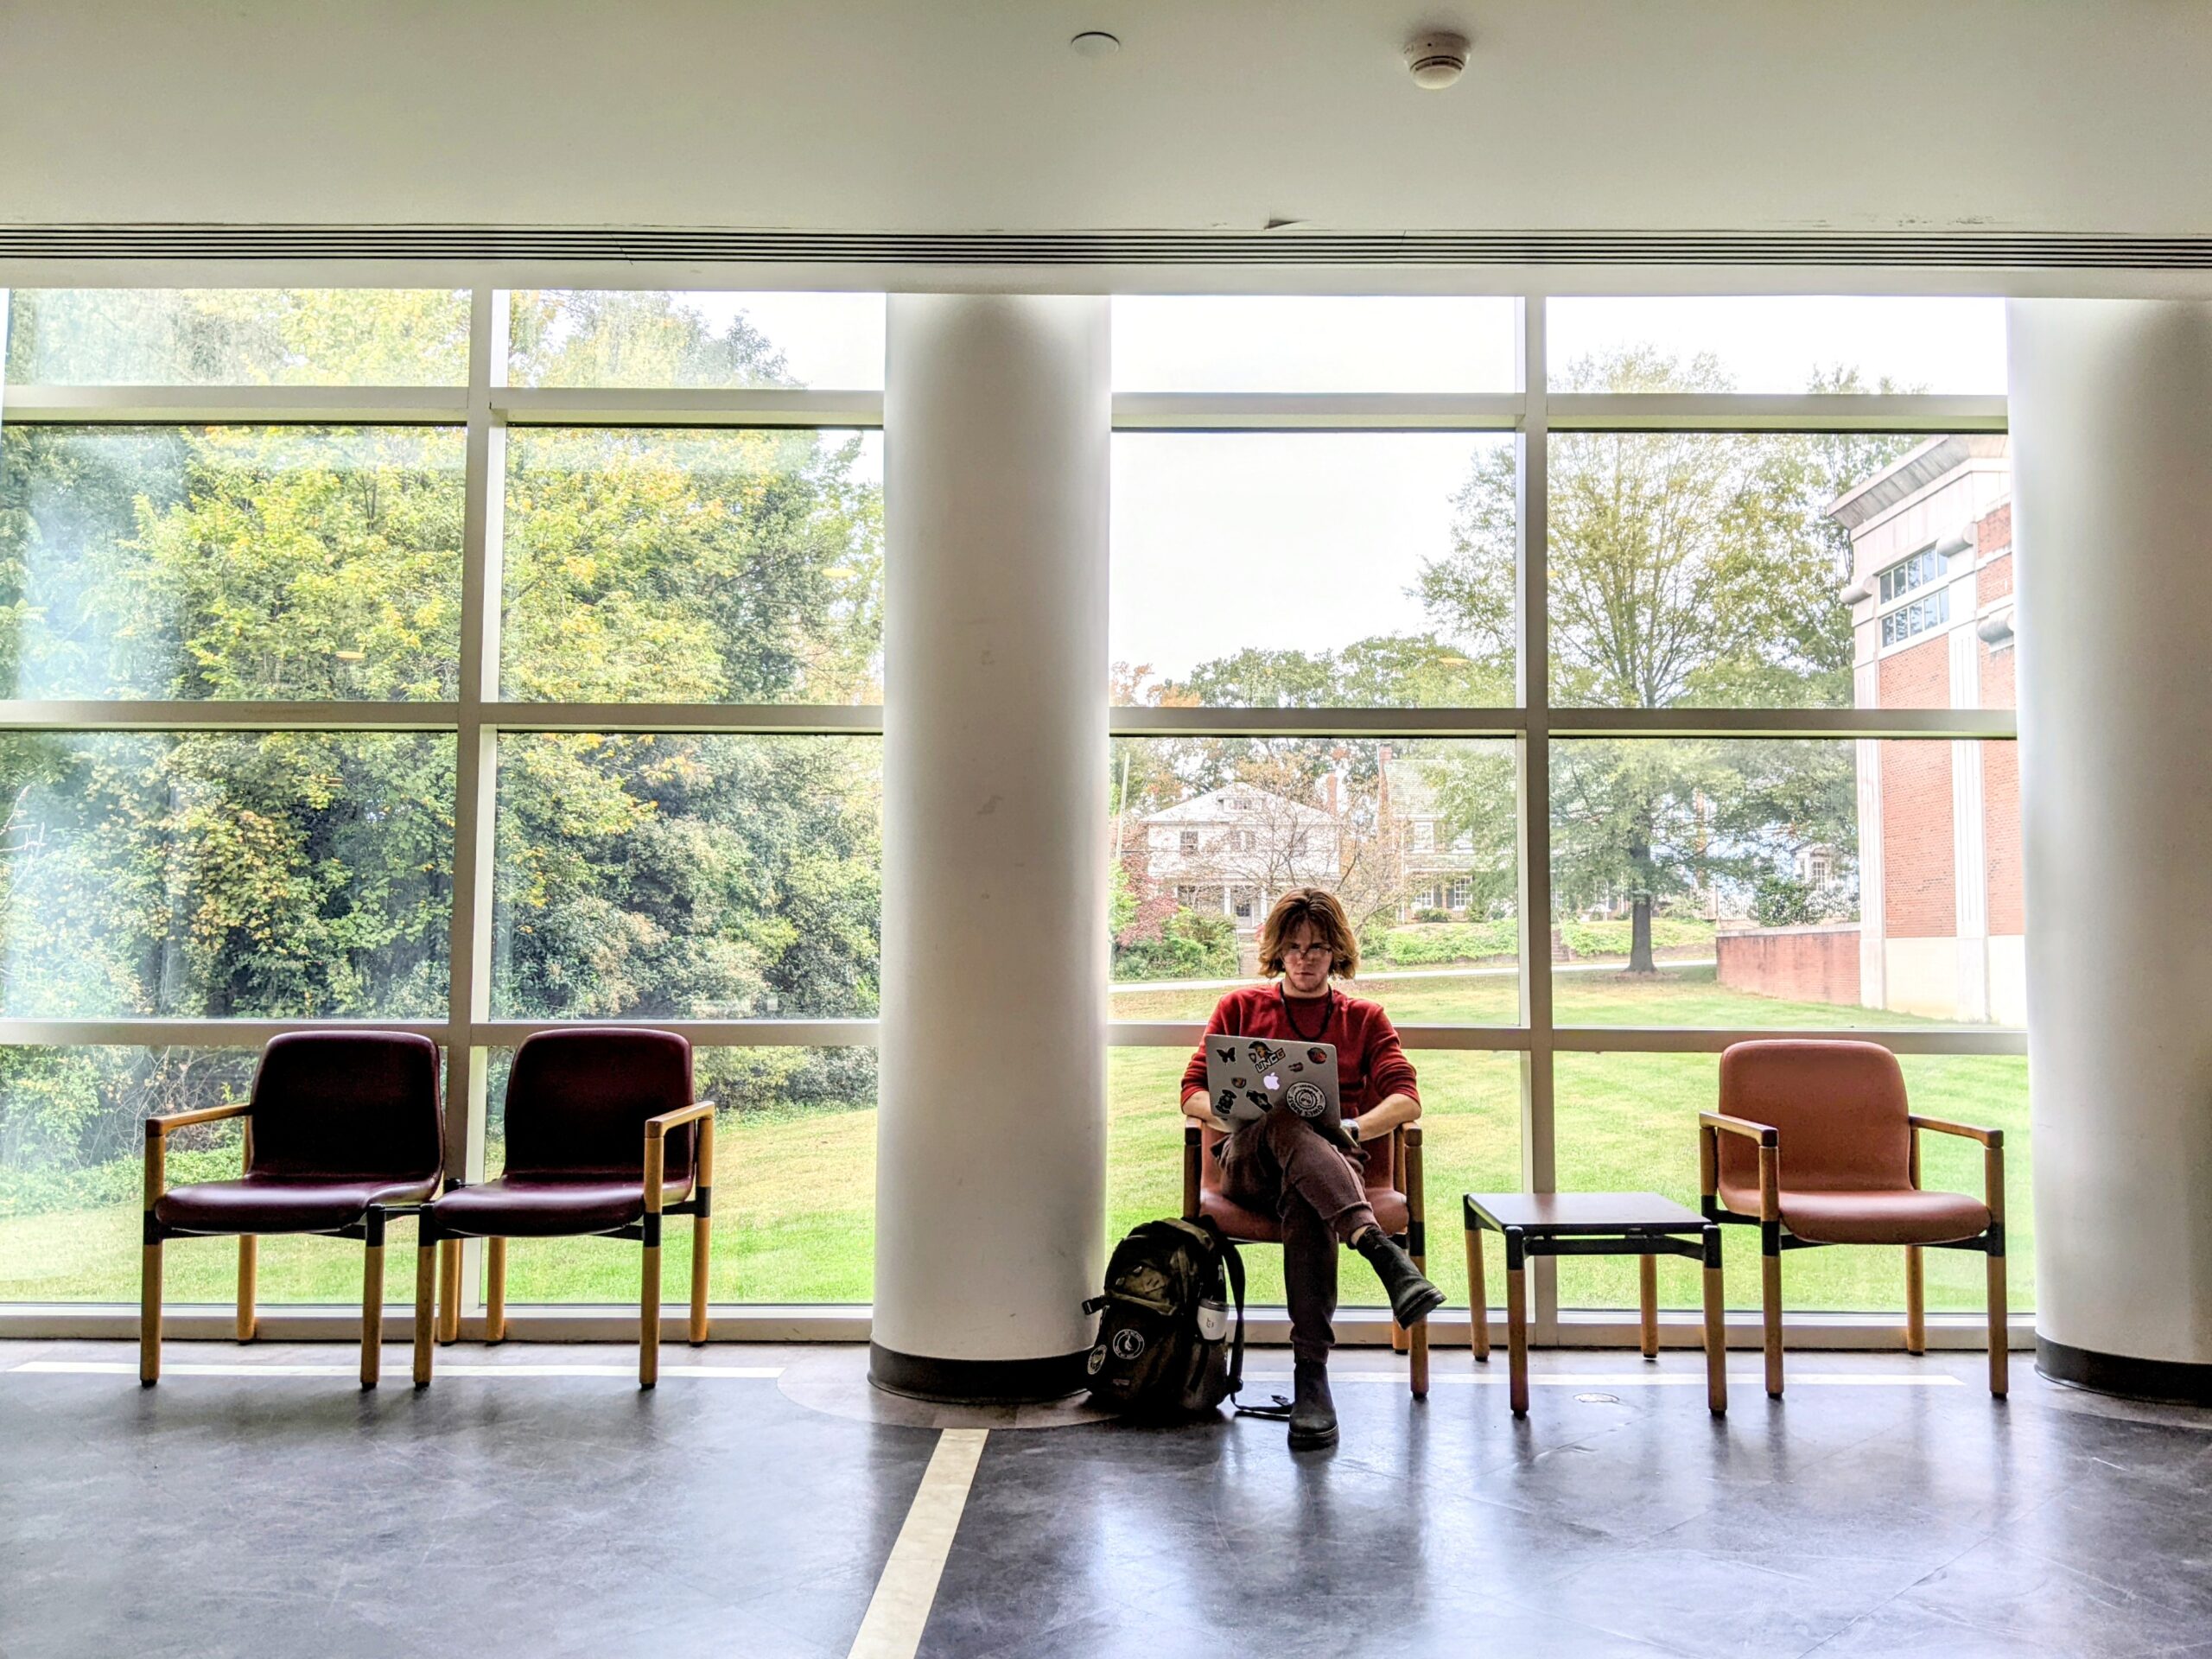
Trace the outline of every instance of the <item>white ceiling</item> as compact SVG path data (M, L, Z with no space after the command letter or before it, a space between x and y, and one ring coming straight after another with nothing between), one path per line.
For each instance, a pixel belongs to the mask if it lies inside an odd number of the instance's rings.
M1278 217L1325 229L1987 229L2212 234L2212 10L2199 0L1457 0L1433 8L1392 0L0 0L0 222L191 221L729 226L889 230L1257 227ZM1397 51L1419 22L1468 29L1477 53L1461 84L1440 93L1413 87ZM1104 61L1077 58L1065 43L1082 27L1118 31L1126 49Z

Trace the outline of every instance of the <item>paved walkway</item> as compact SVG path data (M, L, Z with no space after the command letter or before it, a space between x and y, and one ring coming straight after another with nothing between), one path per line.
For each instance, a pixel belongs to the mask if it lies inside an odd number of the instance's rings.
M1517 962L1499 966L1463 967L1363 972L1354 984L1461 977L1511 977L1519 973ZM1110 988L1114 995L1197 990L1223 990L1253 984L1254 979L1240 978L1152 982L1114 982ZM1626 964L1620 959L1553 963L1554 975L1622 970ZM1659 956L1659 966L1669 969L1717 968L1716 957L1678 958Z

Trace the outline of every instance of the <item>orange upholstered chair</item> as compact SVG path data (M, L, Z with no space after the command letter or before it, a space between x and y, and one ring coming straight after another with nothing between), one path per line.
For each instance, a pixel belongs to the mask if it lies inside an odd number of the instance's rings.
M1703 1211L1711 1220L1758 1225L1761 1231L1766 1387L1771 1397L1783 1394L1780 1257L1784 1250L1835 1243L1903 1246L1906 1252L1907 1349L1924 1351L1923 1249L1940 1248L1979 1251L1986 1256L1990 1388L1999 1396L2008 1389L2002 1134L1910 1114L1901 1069L1891 1052L1876 1043L1838 1040L1757 1040L1732 1045L1720 1058L1719 1111L1700 1114L1700 1156ZM1984 1198L1921 1189L1920 1136L1923 1131L1965 1136L1984 1146Z
M1366 1195L1379 1224L1425 1269L1424 1204L1421 1174L1422 1132L1417 1124L1395 1128L1387 1139L1362 1144L1367 1157L1363 1177ZM1219 1187L1220 1164L1212 1155L1213 1146L1223 1138L1216 1130L1187 1122L1185 1128L1184 1212L1186 1218L1210 1217L1229 1239L1244 1243L1281 1243L1282 1234L1277 1218L1248 1210L1228 1198ZM1393 1347L1409 1353L1412 1393L1424 1398L1428 1389L1428 1335L1427 1320L1408 1331L1393 1325Z

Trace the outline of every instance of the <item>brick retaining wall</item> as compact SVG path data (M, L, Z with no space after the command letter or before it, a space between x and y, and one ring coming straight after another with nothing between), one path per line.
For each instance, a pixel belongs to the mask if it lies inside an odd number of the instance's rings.
M1717 977L1720 985L1749 993L1790 1000L1857 1006L1860 1001L1859 926L1856 924L1720 931L1716 938Z

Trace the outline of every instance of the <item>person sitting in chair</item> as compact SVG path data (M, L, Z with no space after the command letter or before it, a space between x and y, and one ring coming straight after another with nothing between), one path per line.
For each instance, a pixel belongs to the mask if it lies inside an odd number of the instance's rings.
M1357 941L1338 900L1325 890L1306 888L1287 893L1271 908L1259 938L1260 970L1273 982L1234 990L1219 1000L1206 1032L1336 1046L1344 1126L1342 1143L1287 1109L1234 1125L1218 1115L1208 1091L1205 1042L1186 1067L1180 1096L1183 1114L1224 1135L1214 1147L1222 1194L1243 1207L1281 1218L1295 1381L1288 1435L1293 1450L1329 1446L1339 1433L1325 1371L1337 1292L1337 1246L1349 1243L1375 1268L1402 1327L1421 1322L1445 1300L1402 1247L1383 1232L1366 1197L1359 1143L1385 1137L1421 1114L1415 1073L1381 1006L1335 989L1332 977L1352 978L1359 963Z

